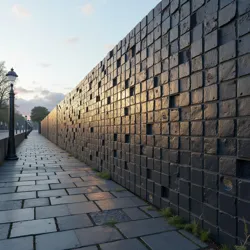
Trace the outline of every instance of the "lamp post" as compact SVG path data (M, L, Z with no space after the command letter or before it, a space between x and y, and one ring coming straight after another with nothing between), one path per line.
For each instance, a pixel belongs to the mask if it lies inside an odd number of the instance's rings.
M25 116L25 139L27 139L27 116Z
M18 76L12 68L6 75L11 84L10 84L9 101L9 129L8 148L7 153L6 160L18 160L18 157L16 156L15 139L15 134L14 136L15 131L14 130L15 124L14 119L15 121L14 113L15 115L14 107L15 109L14 105L15 93L14 95L13 85L15 81Z

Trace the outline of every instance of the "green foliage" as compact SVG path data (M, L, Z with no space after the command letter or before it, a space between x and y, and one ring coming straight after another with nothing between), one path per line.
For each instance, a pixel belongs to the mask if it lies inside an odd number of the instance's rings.
M102 172L97 173L97 176L103 179L110 180L111 178L110 173L106 171Z
M174 226L179 229L183 229L185 225L184 226L184 221L182 217L175 215L177 216L173 216L169 218L168 219L168 223L173 226Z
M245 239L244 243L240 246L237 246L236 244L235 248L234 246L235 250L247 250L247 247L246 246L250 238L250 234L248 234L248 229L247 224L244 218L243 217L244 223L244 229Z
M200 240L204 242L205 242L209 241L210 237L209 239L210 233L209 231L202 230L200 233Z
M104 225L112 227L116 226L114 225L118 223L116 220L112 219L110 220L105 223L104 224Z
M232 250L226 245L222 245L220 248L220 250Z
M31 120L35 122L41 122L49 113L48 109L44 107L38 106L36 107L34 107L31 111Z
M236 249L234 250L247 250L247 247L242 245L243 246L237 246L233 247Z
M173 215L172 211L170 207L166 208L161 209L161 213L163 217L167 219L173 216Z
M152 206L148 206L146 209L149 211L157 211L155 210L157 209Z
M127 190L123 188L122 188L117 188L113 191L118 192L123 192Z
M98 168L92 168L92 171L97 172L99 172Z

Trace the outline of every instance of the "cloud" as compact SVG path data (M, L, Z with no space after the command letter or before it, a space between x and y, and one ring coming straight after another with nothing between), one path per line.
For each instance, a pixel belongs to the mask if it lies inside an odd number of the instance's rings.
M78 37L71 37L67 39L67 43L70 44L74 44L78 42L79 42L80 38Z
M105 50L109 50L108 51L112 50L115 46L114 44L105 44L104 46Z
M29 90L22 87L16 87L15 89L15 93L18 94L29 94L34 93L34 90Z
M94 8L92 4L90 3L86 3L88 4L83 5L81 8L82 13L87 16L91 16L89 15L93 14L94 10Z
M17 110L22 114L29 115L33 107L38 106L43 106L47 108L50 111L62 100L64 99L64 94L55 92L51 92L47 90L44 90L42 94L41 92L42 95L35 95L32 99L28 100L26 100L22 98L17 98L15 103L16 103L17 107L18 105Z
M18 17L22 18L26 18L31 16L31 13L21 5L20 4L16 4L12 6L12 12Z
M51 64L42 62L37 64L39 65L38 66L45 68L47 68L51 66Z

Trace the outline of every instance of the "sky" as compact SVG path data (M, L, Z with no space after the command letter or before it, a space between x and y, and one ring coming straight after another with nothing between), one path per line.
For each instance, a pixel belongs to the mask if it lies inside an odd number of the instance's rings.
M0 51L0 61L5 61L5 66L8 71L12 66L18 75L18 80L15 85L16 99L16 103L20 112L25 115L29 115L30 111L33 107L38 105L47 107L50 111L59 102L64 98L64 95L74 88L107 54L114 46L128 34L145 15L161 1L158 0L48 0L0 0L0 18L1 28Z

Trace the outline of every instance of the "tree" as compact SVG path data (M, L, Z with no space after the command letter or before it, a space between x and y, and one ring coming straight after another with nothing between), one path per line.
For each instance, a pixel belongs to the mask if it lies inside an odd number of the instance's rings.
M5 67L5 63L4 62L0 62L0 109L6 109L8 104L9 93L10 89L10 85L8 80L6 76L7 71L6 71Z
M40 123L49 113L48 109L44 107L40 106L36 106L38 107L34 107L31 111L31 120L34 122L36 122Z
M38 130L40 134L41 132L41 122L49 113L48 109L44 107L40 106L36 106L38 107L34 107L31 111L31 120L34 122L38 123Z

